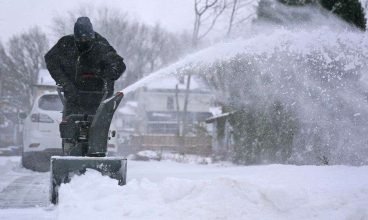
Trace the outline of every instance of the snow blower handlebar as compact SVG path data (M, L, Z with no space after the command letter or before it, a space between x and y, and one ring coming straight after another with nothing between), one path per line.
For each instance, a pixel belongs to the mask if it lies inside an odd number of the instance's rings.
M108 90L108 86L109 80L105 79L101 79L103 80L103 87L101 92L99 91L78 91L78 93L90 94L92 93L101 94L102 92L103 96L101 102L105 100L107 97L109 91ZM65 106L66 102L66 100L63 94L62 93L64 92L64 88L62 86L58 85L57 88L57 92L60 98L63 105Z

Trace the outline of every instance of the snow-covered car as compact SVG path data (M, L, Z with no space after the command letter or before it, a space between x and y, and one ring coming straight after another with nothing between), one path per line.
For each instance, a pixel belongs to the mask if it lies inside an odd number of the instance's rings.
M63 105L57 93L47 93L37 97L30 113L24 120L23 135L22 165L26 168L39 171L49 171L49 165L50 157L54 155L62 155L62 143L59 130L59 125L62 120L62 113ZM115 155L117 151L117 137L112 137L108 142L108 155ZM109 136L114 132L110 131Z

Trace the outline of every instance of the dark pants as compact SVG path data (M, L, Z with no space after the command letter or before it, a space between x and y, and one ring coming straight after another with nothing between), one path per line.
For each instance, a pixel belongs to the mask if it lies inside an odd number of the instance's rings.
M65 105L63 111L63 118L64 118L69 115L74 114L82 114L82 115L86 114L91 115L95 115L96 112L102 100L103 96L103 94L93 93L88 94L86 93L81 93L76 97L71 98L65 97L66 99Z

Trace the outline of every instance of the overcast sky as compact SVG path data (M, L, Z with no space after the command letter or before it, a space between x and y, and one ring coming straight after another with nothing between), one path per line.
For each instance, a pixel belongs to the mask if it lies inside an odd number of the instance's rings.
M14 34L24 31L33 26L38 25L46 32L50 31L50 22L55 15L61 15L66 12L85 4L93 4L94 6L101 7L107 6L119 9L128 13L131 17L136 18L150 24L158 22L171 31L179 31L192 28L193 12L193 0L0 0L0 40L4 41Z

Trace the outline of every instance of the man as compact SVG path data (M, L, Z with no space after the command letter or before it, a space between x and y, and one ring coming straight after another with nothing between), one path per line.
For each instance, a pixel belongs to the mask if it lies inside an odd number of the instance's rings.
M114 81L118 79L126 69L123 58L119 56L113 47L109 45L108 41L94 30L92 25L88 17L79 17L76 22L74 28L74 35L68 35L61 38L57 43L45 56L46 65L51 75L58 85L62 86L63 88L66 101L63 112L63 118L71 114L95 114L103 96L104 88L107 89L107 97L111 97L114 91Z

